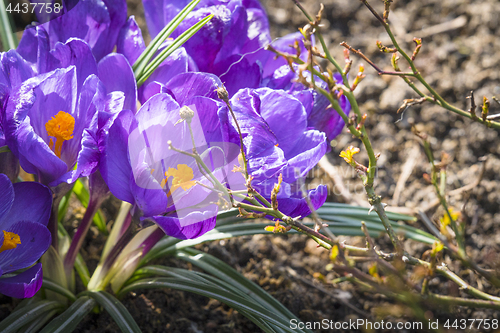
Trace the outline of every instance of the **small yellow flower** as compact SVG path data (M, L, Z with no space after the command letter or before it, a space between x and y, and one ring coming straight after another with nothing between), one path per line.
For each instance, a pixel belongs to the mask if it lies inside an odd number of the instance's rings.
M378 268L376 263L374 263L370 266L369 267L369 274L377 280L380 280L380 277L378 273Z
M286 233L287 230L286 227L282 226L279 221L276 221L275 226L266 226L265 229L266 231L276 233Z
M440 218L441 225L444 227L448 226L451 222L449 217L447 213L445 212L443 216L443 217ZM461 213L459 212L455 212L454 213L453 208L449 208L449 210L450 214L454 221L456 221L461 215Z
M432 249L431 255L435 257L437 254L438 253L444 249L444 244L438 241L434 242Z
M334 245L331 250L330 256L330 260L333 262L335 262L339 254L339 249L337 245Z
M447 226L450 225L451 221L447 213L445 212L443 216L443 217L440 218L440 224L441 222L440 229L441 233L446 236L448 236ZM452 208L449 208L449 211L452 218L455 221L460 217L461 213L459 212L454 212Z
M360 149L356 147L350 146L344 151L341 151L341 152L339 156L343 158L347 163L352 165L354 163L353 156L354 155L360 152Z

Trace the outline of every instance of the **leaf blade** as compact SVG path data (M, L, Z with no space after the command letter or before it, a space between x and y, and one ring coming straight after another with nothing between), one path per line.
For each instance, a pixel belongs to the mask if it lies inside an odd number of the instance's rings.
M91 297L99 303L111 316L122 332L135 333L140 333L141 331L134 319L124 305L120 301L110 294L104 291L86 291L80 295L86 295Z
M65 311L46 325L40 333L59 333L72 332L86 315L91 312L95 304L95 300L87 296L80 297Z

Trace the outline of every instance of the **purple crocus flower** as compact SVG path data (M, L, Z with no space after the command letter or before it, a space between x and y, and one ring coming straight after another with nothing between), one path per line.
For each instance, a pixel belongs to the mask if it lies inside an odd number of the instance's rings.
M186 73L177 76L170 82L169 93L157 93L146 101L135 115L129 111L121 112L110 128L107 136L101 161L100 171L111 192L120 199L133 204L136 216L140 216L142 221L152 220L168 235L182 239L194 238L200 236L214 227L222 193L219 188L215 191L208 189L214 186L207 172L193 157L182 154L178 150L191 153L193 148L193 141L198 153L209 170L221 183L238 184L243 188L244 180L242 176L230 171L239 152L238 135L230 125L226 113L221 111L225 106L216 100L215 88L221 83L214 75L203 73ZM176 150L169 150L168 140ZM189 129L188 121L191 125L193 137Z
M329 142L339 135L344 127L345 123L341 117L331 105L328 99L313 89L304 89L302 85L295 84L295 86L290 88L287 92L302 102L306 109L307 117L307 125L309 128L313 128L325 133ZM349 114L351 107L346 97L343 95L337 100L345 114ZM326 84L320 81L316 83L316 84L327 90ZM341 79L340 74L334 74L335 80L340 83ZM328 151L330 151L330 145L328 145Z
M51 186L55 186L63 182L71 183L81 176L87 176L96 169L95 160L89 159L82 149L82 137L87 134L96 138L98 119L99 110L114 114L126 107L135 111L136 89L131 68L123 55L115 54L107 55L97 65L88 45L83 41L73 38L64 44L60 43L51 51L46 53L45 62L39 59L37 67L43 73L25 81L13 89L7 103L4 124L5 136L10 149L18 157L23 170L37 175L42 183ZM78 170L72 169L78 161Z
M51 242L51 236L46 226L48 222L52 200L51 191L46 187L38 183L26 182L12 184L6 175L0 174L0 220L0 275L8 274L24 268L29 268L23 272L13 276L0 279L0 293L11 297L20 298L32 297L40 288L42 283L42 268L40 263L31 267L42 255L48 248Z
M33 72L29 64L14 50L9 50L11 51L1 53L0 56L0 147L5 146L6 144L5 136L3 126L7 101L11 92L12 88L20 84L27 79L33 76ZM10 152L0 153L0 173L5 173L12 181L16 178L19 171L19 164L17 158Z
M304 178L309 171L315 166L327 150L326 135L318 130L308 128L307 119L307 110L301 101L281 90L274 90L267 88L259 89L242 89L231 98L231 103L244 136L243 140L248 161L249 174L253 177L252 184L257 191L269 199L274 185L278 183L279 174L284 178L278 197L279 210L285 214L292 217L310 215L310 210L303 196L297 178ZM326 200L327 192L326 186L322 185L315 189L307 192L315 209L319 208Z
M231 97L241 89L265 87L276 89L284 89L294 96L302 100L306 109L308 127L315 128L325 133L329 141L334 139L341 131L344 125L343 121L325 97L297 82L297 65L293 65L295 70L281 57L276 58L275 53L264 49L271 42L269 24L264 10L257 0L246 1L242 0L201 1L199 5L177 29L175 33L180 34L201 18L213 13L215 17L184 45L188 58L193 59L197 67L189 69L212 73L220 77ZM144 4L147 23L153 37L187 4L187 1L155 0L145 0ZM296 55L294 44L298 43L302 61L307 59L307 51L302 41L303 37L299 31L280 38L271 44L276 50ZM159 71L147 81L139 94L139 100L143 102L155 93L161 91L172 77ZM184 70L190 62L177 55L178 62L183 66L169 66L165 68L176 68ZM349 113L350 107L345 96L341 96L340 102L344 112ZM137 28L130 31L137 32Z
M44 31L49 45L49 49L53 49L58 42L65 42L71 38L78 38L88 43L97 62L108 54L111 53L116 44L119 32L127 20L127 6L125 0L78 0L76 4L69 10L63 7L64 13L49 21L47 18L39 18L41 22L46 22L35 27L28 27L25 31L17 49L20 54L27 60L33 63L37 63L37 53L41 45L37 43L39 35ZM38 15L46 15L45 12L41 14L37 12Z
M327 98L313 89L308 89L301 83L297 82L298 65L292 64L293 69L282 56L277 58L275 53L267 50L259 50L258 52L244 56L251 62L256 62L260 64L262 69L262 78L260 86L275 89L282 89L301 101L306 108L307 118L307 126L316 129L325 133L329 142L332 140L341 132L345 124L339 114L331 107ZM302 61L307 61L307 51L303 43L303 37L300 32L296 32L278 39L271 44L276 50L290 54L296 54L296 49L292 46L297 43L298 44ZM340 106L346 114L349 114L351 107L346 97L342 95L339 99ZM316 79L316 84L324 89L328 89L323 81ZM338 84L342 82L341 74L335 73L334 78ZM311 75L307 72L304 72L304 76Z
M211 14L215 15L207 24L188 41L184 45L188 55L193 59L198 71L212 73L220 77L231 94L244 87L258 87L260 80L260 69L257 63L251 63L241 56L253 52L266 45L271 41L267 17L264 9L257 0L202 0L173 33L172 37L176 37L203 18ZM157 0L144 0L145 16L151 36L156 36L159 32L189 1ZM244 77L240 76L241 80L236 80L233 76L244 73Z
M41 183L54 186L64 181L71 179L72 169L76 162L80 148L80 142L84 129L88 127L96 109L91 107L91 99L95 92L98 79L95 75L88 78L85 83L79 86L77 80L77 75L75 65L37 76L26 81L16 89L14 89L7 105L5 125L6 138L11 151L19 158L21 166L28 172L37 175Z

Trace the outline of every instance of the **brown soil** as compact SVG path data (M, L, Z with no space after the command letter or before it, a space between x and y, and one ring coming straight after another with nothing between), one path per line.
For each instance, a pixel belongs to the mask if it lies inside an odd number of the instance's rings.
M368 114L367 127L375 150L381 153L375 191L392 207L403 207L406 212L425 210L430 217L437 218L441 212L433 203L436 199L433 188L422 178L430 169L420 143L411 131L411 125L428 134L437 158L443 150L454 159L448 168L447 187L450 191L475 182L480 175L482 157L488 157L481 183L470 191L449 196L449 203L457 210L462 210L467 228L467 251L484 268L499 269L498 245L500 240L500 148L498 132L430 104L412 106L402 115L395 114L404 99L419 97L398 77L379 77L372 68L365 64L366 78L356 90L361 109ZM490 98L499 93L500 41L499 6L496 0L394 0L390 17L390 22L401 45L408 50L414 50L413 37L423 37L423 46L415 64L427 80L446 100L463 109L469 109L468 95L474 89L477 105L482 104L483 94L491 100L491 113L499 112L500 106ZM404 313L404 309L382 295L365 293L347 282L334 286L328 282L338 276L325 270L329 255L304 236L269 236L246 237L205 244L197 247L221 259L260 285L305 322L326 320L341 322L364 317L338 300L342 299L363 312L369 318L395 321L416 321ZM144 332L259 332L257 326L223 304L197 295L165 289L128 295L123 301ZM343 41L362 51L381 68L390 70L390 55L378 52L375 42L378 38L390 46L383 29L378 22L358 0L325 0L324 34L334 56L343 62L342 48L338 44ZM306 21L291 0L264 0L272 25L272 36L277 37L294 31ZM366 199L359 182L337 154L350 144L361 147L345 130L334 142L329 158L352 195L351 204L366 204ZM443 323L446 319L465 318L500 318L497 311L456 307L452 309L432 309L432 315ZM108 314L91 314L75 332L119 332L118 328ZM475 278L469 271L445 258L451 269L474 286L496 295L500 294L484 280ZM456 286L438 277L430 282L434 292L461 295ZM429 247L405 241L406 249L419 257ZM95 260L90 252L99 251L102 238L89 240L87 258ZM320 170L316 170L313 181L327 183L333 190L333 182ZM129 7L144 27L140 11L143 7L133 2ZM396 191L398 181L406 169L411 172L403 187ZM307 1L305 5L311 14L318 10L319 2ZM161 264L187 267L181 262L165 258ZM387 237L375 240L380 247L391 249ZM326 284L312 277L316 271L326 276ZM356 73L361 61L352 54L354 61L352 74ZM349 244L362 244L362 238L346 238ZM382 1L372 1L375 8L382 13ZM331 194L330 201L345 202L344 198ZM3 297L0 310L12 309ZM414 225L423 228L418 222Z

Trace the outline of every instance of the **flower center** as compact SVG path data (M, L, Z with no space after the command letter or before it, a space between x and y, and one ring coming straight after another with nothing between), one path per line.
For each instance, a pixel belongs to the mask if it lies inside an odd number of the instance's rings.
M191 179L195 178L194 177L193 171L190 167L185 164L178 164L177 168L169 168L165 174L165 179L160 183L163 188L168 181L170 177L173 177L172 181L172 185L169 192L166 194L169 198L173 192L180 187L185 191L189 189L197 183Z
M48 135L55 138L55 144L52 138L50 138L49 146L54 153L59 157L61 157L61 153L62 145L64 141L69 140L73 138L73 133L74 129L75 121L74 117L68 113L60 111L56 115L49 120L45 125L46 130Z
M6 250L8 250L16 248L18 244L21 244L20 236L12 232L8 232L4 230L3 232L4 236L3 244L0 248L0 253Z

